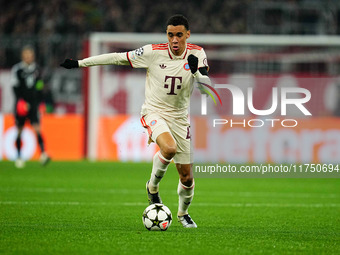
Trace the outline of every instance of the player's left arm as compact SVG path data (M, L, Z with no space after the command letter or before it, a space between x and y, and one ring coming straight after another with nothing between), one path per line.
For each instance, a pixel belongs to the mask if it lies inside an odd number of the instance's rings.
M45 84L43 79L42 77L42 73L40 67L37 68L37 73L38 73L36 77L35 85L35 89L37 93L37 102L38 104L43 103L44 99L43 96L43 92Z
M198 85L198 88L202 91L200 92L204 93L202 89L204 85L208 86L212 85L211 81L208 75L209 65L208 67L206 56L203 50L203 49L199 52L198 57L192 54L188 56L188 63L193 76Z
M198 72L199 70L200 74L208 76L209 67L207 62L207 58L204 50L202 49L198 50L193 54L190 54L188 57L188 63L190 67L192 74L196 75L195 74L197 70Z

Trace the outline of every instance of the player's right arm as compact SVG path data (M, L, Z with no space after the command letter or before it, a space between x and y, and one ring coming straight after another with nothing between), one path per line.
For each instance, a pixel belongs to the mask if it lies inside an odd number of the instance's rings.
M81 67L86 67L102 65L130 65L135 68L147 68L149 64L151 56L151 48L150 44L140 48L132 51L120 53L111 53L94 56L90 57L80 60L65 59L65 61L59 66L69 69Z
M59 66L69 69L81 67L87 67L101 65L129 65L129 63L126 54L128 53L107 53L109 54L104 54L90 57L80 60L65 59L65 61Z
M11 85L13 89L14 94L16 98L16 102L19 98L23 98L25 90L25 89L21 76L21 72L22 72L18 64L17 64L13 66L11 72Z

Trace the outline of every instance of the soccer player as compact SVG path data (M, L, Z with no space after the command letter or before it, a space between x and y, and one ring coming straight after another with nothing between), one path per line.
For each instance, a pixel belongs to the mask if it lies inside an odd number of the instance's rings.
M179 196L178 221L186 228L196 228L197 226L188 213L188 209L194 194L194 183L192 167L193 160L190 139L190 127L188 119L188 106L193 87L194 80L207 76L208 66L204 49L194 44L187 43L190 33L188 21L183 15L174 15L168 20L166 30L168 43L150 44L129 52L104 54L87 58L79 61L67 59L60 65L66 68L73 68L100 65L130 65L134 68L145 68L147 72L146 79L145 100L141 112L141 124L147 129L149 136L149 142L156 142L160 149L154 156L151 176L146 185L149 203L162 203L159 193L159 184L172 160L176 165L179 175L179 182L177 191Z
M24 167L25 163L21 156L21 134L26 120L29 120L37 136L38 143L41 151L40 160L41 164L45 165L49 162L50 158L45 151L43 138L41 132L38 107L42 100L42 91L44 84L40 76L40 71L38 66L35 62L35 50L30 46L22 47L21 56L22 61L12 67L11 78L11 82L15 96L15 122L18 132L16 140L17 158L14 165L18 168Z

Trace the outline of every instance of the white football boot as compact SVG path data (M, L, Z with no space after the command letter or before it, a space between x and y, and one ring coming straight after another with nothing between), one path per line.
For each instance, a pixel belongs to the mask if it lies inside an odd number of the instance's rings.
M178 222L180 222L184 228L197 228L197 224L193 221L189 214L185 214L187 215L179 216L178 217Z
M20 158L17 158L15 162L15 167L18 168L24 168L25 166L25 161Z
M41 165L45 166L46 165L48 164L51 159L45 151L44 153L42 153L40 157L40 161Z
M148 189L149 183L151 181L147 181L146 185L146 189L148 198L149 205L158 203L162 204L162 201L159 195L159 192L155 193L154 194L150 193L149 188Z

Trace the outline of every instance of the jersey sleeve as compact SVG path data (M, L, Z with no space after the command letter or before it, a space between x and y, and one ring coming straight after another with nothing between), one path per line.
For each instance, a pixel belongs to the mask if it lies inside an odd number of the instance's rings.
M146 45L138 49L127 52L127 57L130 64L133 68L148 68L152 62L153 60L153 56L152 45L150 44L151 45Z
M17 73L18 72L18 68L16 64L11 70L11 79L10 81L15 97L16 102L22 95L22 88L18 86L20 85L20 84Z
M208 63L207 61L207 57L205 52L204 49L200 49L202 50L199 50L197 55L198 59L198 68L206 67L208 71L209 69Z
M124 53L111 53L94 56L90 57L80 60L78 60L79 67L87 67L101 65L129 65L129 63L127 59L127 54L126 52Z
M20 85L19 83L18 74L18 66L16 65L12 67L11 72L11 76L10 83L12 87L16 87Z

